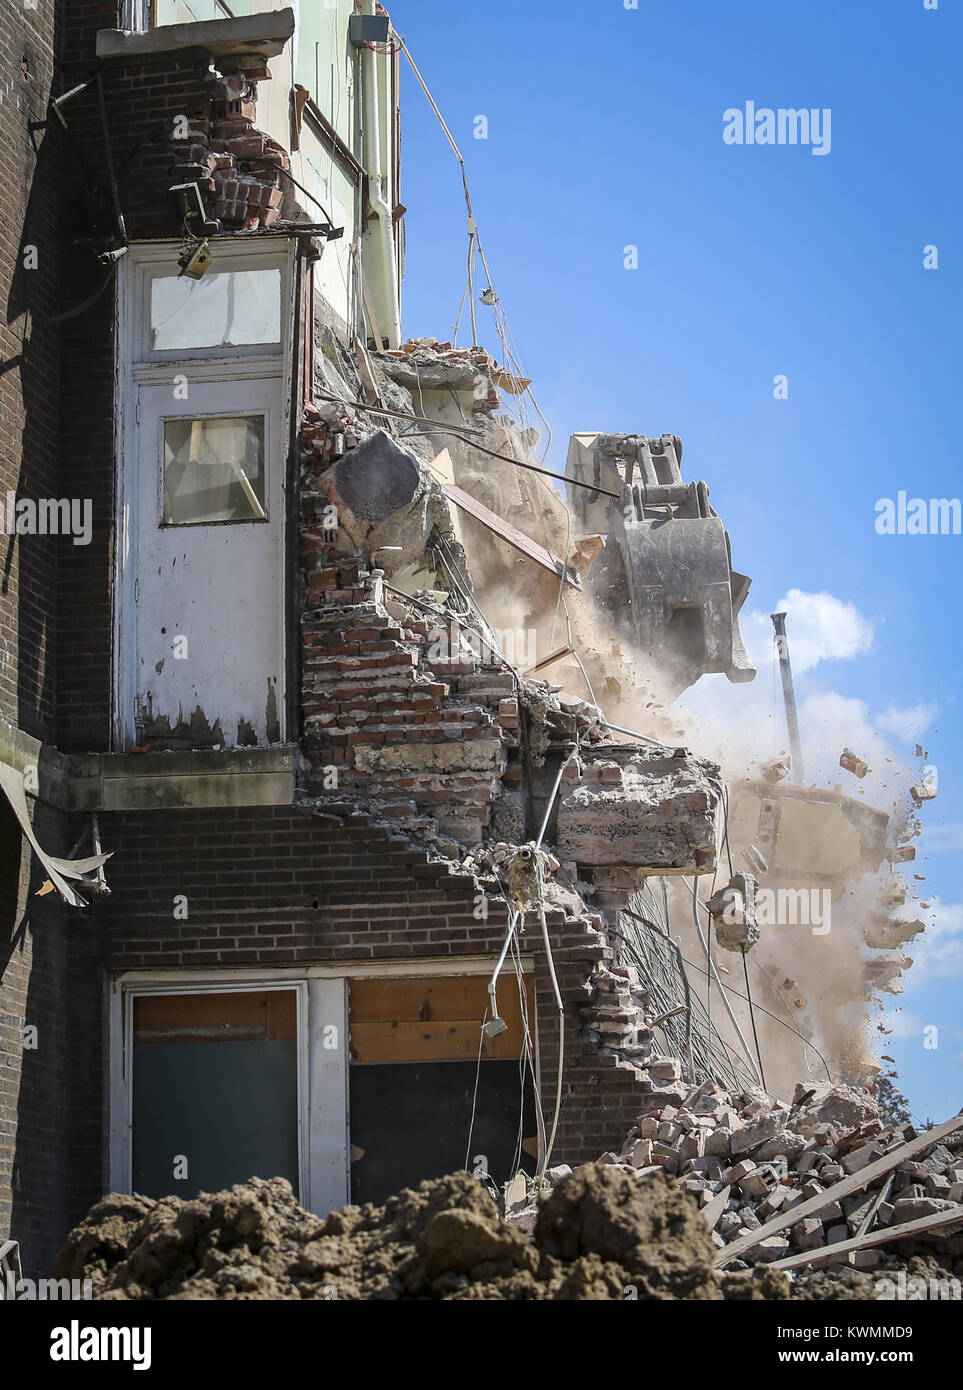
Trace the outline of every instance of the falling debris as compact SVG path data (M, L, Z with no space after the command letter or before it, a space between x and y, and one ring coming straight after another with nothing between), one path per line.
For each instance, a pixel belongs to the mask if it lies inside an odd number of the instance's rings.
M790 770L790 759L783 754L760 764L760 770L763 777L767 782L777 783L788 777Z
M723 949L745 953L753 947L759 939L760 934L756 919L755 901L757 882L752 875L737 873L731 878L728 884L709 900L707 907L714 920L716 940Z
M868 764L857 756L849 747L843 749L839 759L839 765L860 779L865 778L869 771Z

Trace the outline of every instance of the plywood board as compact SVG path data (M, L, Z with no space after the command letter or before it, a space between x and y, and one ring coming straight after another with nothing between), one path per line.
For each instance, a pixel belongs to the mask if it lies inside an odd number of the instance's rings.
M351 1061L361 1063L407 1062L474 1059L478 1056L481 1025L489 1006L487 975L452 977L357 978L350 981L350 1019ZM524 1035L517 983L513 975L499 980L498 1008L509 1029L495 1038L483 1040L482 1058L518 1058L522 1048ZM531 1018L534 1008L533 983L529 977L526 986Z
M134 1032L136 1042L235 1041L263 1039L275 1041L296 1039L296 992L292 990L263 991L214 992L207 994L145 995L134 998Z
M481 1017L474 1021L457 1021L350 1024L350 1055L352 1063L369 1063L437 1061L475 1059L479 1053ZM497 1037L484 1039L481 1051L482 1058L516 1059L521 1053L523 1037L519 1022Z

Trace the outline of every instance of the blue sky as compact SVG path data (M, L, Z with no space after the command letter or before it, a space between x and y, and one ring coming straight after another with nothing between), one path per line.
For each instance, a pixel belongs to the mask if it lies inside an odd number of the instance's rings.
M569 433L588 428L683 436L685 477L705 478L732 536L735 567L754 577L747 608L763 616L797 590L795 632L808 645L797 676L805 737L818 749L828 709L879 755L884 745L911 765L917 735L938 769L940 797L926 807L917 864L935 927L898 999L889 1047L915 1114L942 1120L963 1104L963 872L963 756L958 703L963 647L958 597L963 536L877 535L875 507L881 497L960 497L961 195L958 109L963 20L949 0L928 11L921 0L640 1L636 11L615 0L440 5L434 0L393 0L391 11L465 155L476 216L496 286L555 438L548 466L562 469ZM405 333L449 336L465 281L465 219L457 164L430 109L403 59L403 200L408 207ZM831 110L831 147L821 156L805 145L728 145L723 140L724 111L757 107ZM759 673L748 717L771 718L767 672ZM479 305L480 341L497 349L489 310ZM817 750L813 764L822 785L847 775L822 766ZM722 695L737 718L745 686ZM773 399L774 377L788 378L788 398ZM926 246L937 247L938 269L923 269ZM936 1050L922 1046L927 1025L939 1029ZM638 270L623 265L628 246L638 247ZM487 139L473 138L478 115L487 117Z

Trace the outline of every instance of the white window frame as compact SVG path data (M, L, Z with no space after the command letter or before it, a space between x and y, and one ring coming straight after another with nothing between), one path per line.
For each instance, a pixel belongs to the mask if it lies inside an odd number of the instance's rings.
M133 1000L141 996L298 989L299 1184L301 1205L322 1217L350 1202L349 1023L349 983L352 978L446 977L492 975L493 957L448 958L397 960L273 968L241 967L196 970L163 968L122 972L110 982L108 1010L108 1191L130 1193L132 1181L132 1110ZM530 1022L535 1050L535 1084L540 1094L541 1084L537 1007L533 992ZM342 1029L337 1054L324 1047L324 1028L333 1022ZM521 955L521 970L534 987L534 956ZM501 989L511 987L510 976L500 980ZM341 1117L332 1129L332 1114ZM332 987L341 985L340 1000Z
M291 400L291 348L296 307L293 302L294 239L277 236L267 248L263 238L211 238L214 261L213 270L281 269L281 344L149 352L149 281L176 268L181 242L155 242L135 245L119 265L115 311L115 530L112 635L112 681L111 745L114 751L126 751L133 740L137 679L136 587L138 578L139 452L138 392L141 386L169 384L178 371L187 368L196 383L279 379L282 457L273 463L286 472ZM295 636L287 631L286 596L283 590L276 596L282 635L282 657L278 693L282 743L287 737L286 645ZM284 502L276 522L280 555L286 554ZM281 498L287 496L283 472Z
M177 361L184 358L199 361L244 357L260 358L281 355L285 338L284 307L290 287L290 274L276 253L266 252L241 243L241 253L234 250L235 243L230 243L230 251L215 240L214 245L214 260L207 276L222 273L239 273L262 270L280 270L280 295L279 314L281 337L275 341L226 346L216 345L210 347L155 349L150 346L151 322L151 291L154 280L170 277L172 259L170 247L163 261L156 262L138 256L140 273L137 278L137 297L134 305L137 327L137 336L133 345L137 364Z

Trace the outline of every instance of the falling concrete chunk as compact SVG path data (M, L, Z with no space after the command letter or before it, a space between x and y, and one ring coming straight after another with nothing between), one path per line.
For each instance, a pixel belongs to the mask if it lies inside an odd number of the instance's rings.
M733 875L728 884L710 899L707 906L713 918L717 941L720 947L730 951L746 953L758 940L760 935L756 920L755 906L756 880L752 875L738 873Z
M869 770L868 764L857 756L853 750L847 747L840 754L839 764L844 770L848 770L860 779L865 778Z
M710 872L716 861L716 829L720 808L718 793L710 780L715 774L715 765L691 756L667 756L659 751L620 747L606 749L605 764L616 763L617 779L611 780L591 761L586 761L583 777L561 801L558 816L557 842L559 858L591 866L623 865L646 872L693 873Z

